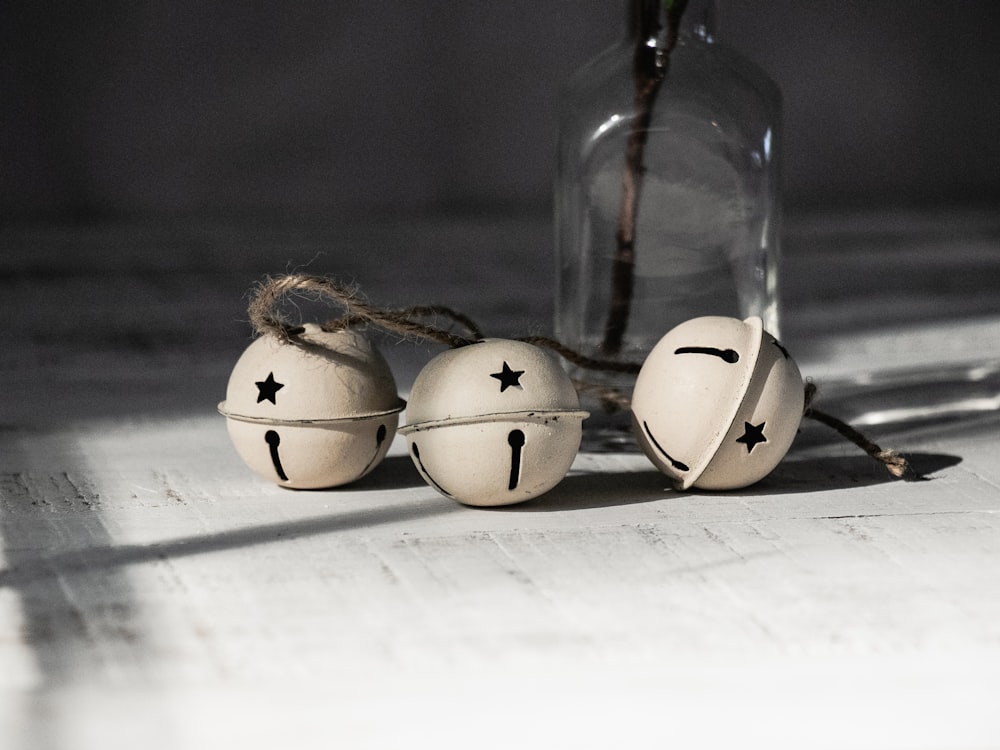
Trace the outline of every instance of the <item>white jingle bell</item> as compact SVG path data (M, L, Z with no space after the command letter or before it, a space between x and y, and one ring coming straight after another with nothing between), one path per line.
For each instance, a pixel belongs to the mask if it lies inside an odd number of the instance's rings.
M804 407L804 389L799 369L784 347L762 327L761 319L752 317L744 321L726 317L709 316L692 319L670 330L654 347L643 364L635 385L631 405L633 425L640 446L653 463L674 482L676 489L697 488L715 490L735 489L749 485L766 476L784 457L798 430Z
M504 339L488 339L442 353L429 362L417 376L410 394L406 424L399 432L407 437L412 461L427 483L443 494L467 505L496 506L521 502L543 494L562 480L578 452L582 435L582 421L589 413L579 410L579 399L569 377L550 353L532 344Z
M386 362L361 334L350 330L327 332L314 324L305 324L305 331L287 343L271 335L261 336L248 347L236 363L228 383L226 400L217 407L227 419L228 431L237 452L252 471L282 486L300 489L326 488L349 483L369 473L384 457L395 434L404 402L398 397L394 380Z

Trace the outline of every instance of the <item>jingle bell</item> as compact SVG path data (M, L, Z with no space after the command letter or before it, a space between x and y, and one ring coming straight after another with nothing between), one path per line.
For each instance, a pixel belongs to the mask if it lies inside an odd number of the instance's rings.
M384 457L394 437L404 402L399 398L389 366L362 334L351 330L328 332L313 324L305 324L304 331L287 343L272 335L260 336L246 349L236 363L229 379L225 401L217 408L227 419L227 428L234 447L247 466L261 476L287 488L308 489L332 487L352 482L370 472Z
M761 319L752 316L744 321L726 317L709 316L692 319L669 331L649 353L636 380L631 407L634 433L645 454L680 490L691 488L722 490L745 487L765 477L784 457L798 430L804 407L804 389L799 369L784 347L762 327Z
M410 392L406 424L399 432L407 437L411 458L425 481L444 495L471 506L494 506L518 503L538 496L554 487L565 475L579 450L586 411L580 411L578 397L570 379L552 354L532 344L504 339L488 339L442 353L430 361L418 375Z

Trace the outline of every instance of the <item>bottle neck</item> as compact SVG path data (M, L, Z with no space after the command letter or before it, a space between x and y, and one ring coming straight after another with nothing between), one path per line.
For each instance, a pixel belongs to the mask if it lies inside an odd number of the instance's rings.
M634 43L644 39L648 46L662 49L668 45L668 38L671 25L676 25L679 35L693 37L706 42L714 42L717 13L717 0L630 0L626 0L626 30L629 37ZM676 15L679 8L683 8L677 20ZM674 18L669 17L671 13L675 14Z

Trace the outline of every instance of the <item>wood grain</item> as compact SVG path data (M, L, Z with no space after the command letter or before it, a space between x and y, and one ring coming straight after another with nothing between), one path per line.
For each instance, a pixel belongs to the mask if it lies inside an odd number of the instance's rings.
M897 482L819 425L806 423L789 457L758 486L736 493L675 493L639 454L583 454L556 490L525 505L489 510L460 507L423 484L398 440L385 464L354 487L301 493L263 483L241 466L214 407L246 338L239 307L251 266L281 266L288 252L313 252L314 244L292 234L271 246L200 265L196 237L230 237L225 232L151 233L179 255L119 256L112 249L144 241L134 228L94 236L21 234L2 262L4 396L0 423L0 729L5 748L210 747L645 747L996 748L1000 691L1000 413L989 359L973 363L971 345L957 372L913 360L905 378L876 370L878 393L911 408L869 425L876 438L908 452L928 475L925 481ZM484 315L500 328L536 306L546 283L528 261L520 270L503 264L495 272L512 274L499 315ZM967 329L997 341L1000 310L978 312L904 331L929 359L925 344ZM827 331L830 370L857 375L871 362L843 343L889 335L872 329ZM388 352L405 385L429 353L419 346L393 345ZM827 406L863 412L856 382L843 379L826 391ZM478 230L499 246L512 231L537 239L540 225L506 223ZM424 228L420 245L465 234L436 225ZM941 408L922 412L909 398L929 393ZM61 242L85 255L62 256L53 246ZM807 308L812 320L823 313L820 299ZM346 266L379 265L351 255ZM959 409L974 391L979 407Z

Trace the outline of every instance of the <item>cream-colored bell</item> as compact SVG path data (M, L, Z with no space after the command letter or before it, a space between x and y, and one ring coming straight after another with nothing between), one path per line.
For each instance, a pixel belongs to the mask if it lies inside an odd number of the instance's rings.
M328 332L313 324L306 324L305 331L287 343L269 334L256 339L239 358L230 377L225 400L218 409L226 417L229 435L238 454L255 473L282 486L300 489L315 489L347 484L367 474L383 459L396 432L399 416L405 404L398 396L389 365L361 334L351 330Z
M634 388L631 407L634 431L641 448L654 464L672 480L677 489L697 488L716 490L734 489L750 485L767 475L784 457L798 430L804 407L804 389L799 369L784 347L762 327L761 319L752 317L744 321L726 317L709 316L692 319L675 327L660 340L643 363Z
M412 461L427 483L443 494L467 505L492 506L512 504L537 497L555 486L564 477L579 450L582 434L582 421L589 413L579 410L579 399L570 379L552 354L532 344L504 339L488 339L442 353L430 361L419 374L410 393L406 424L399 432L407 437Z

